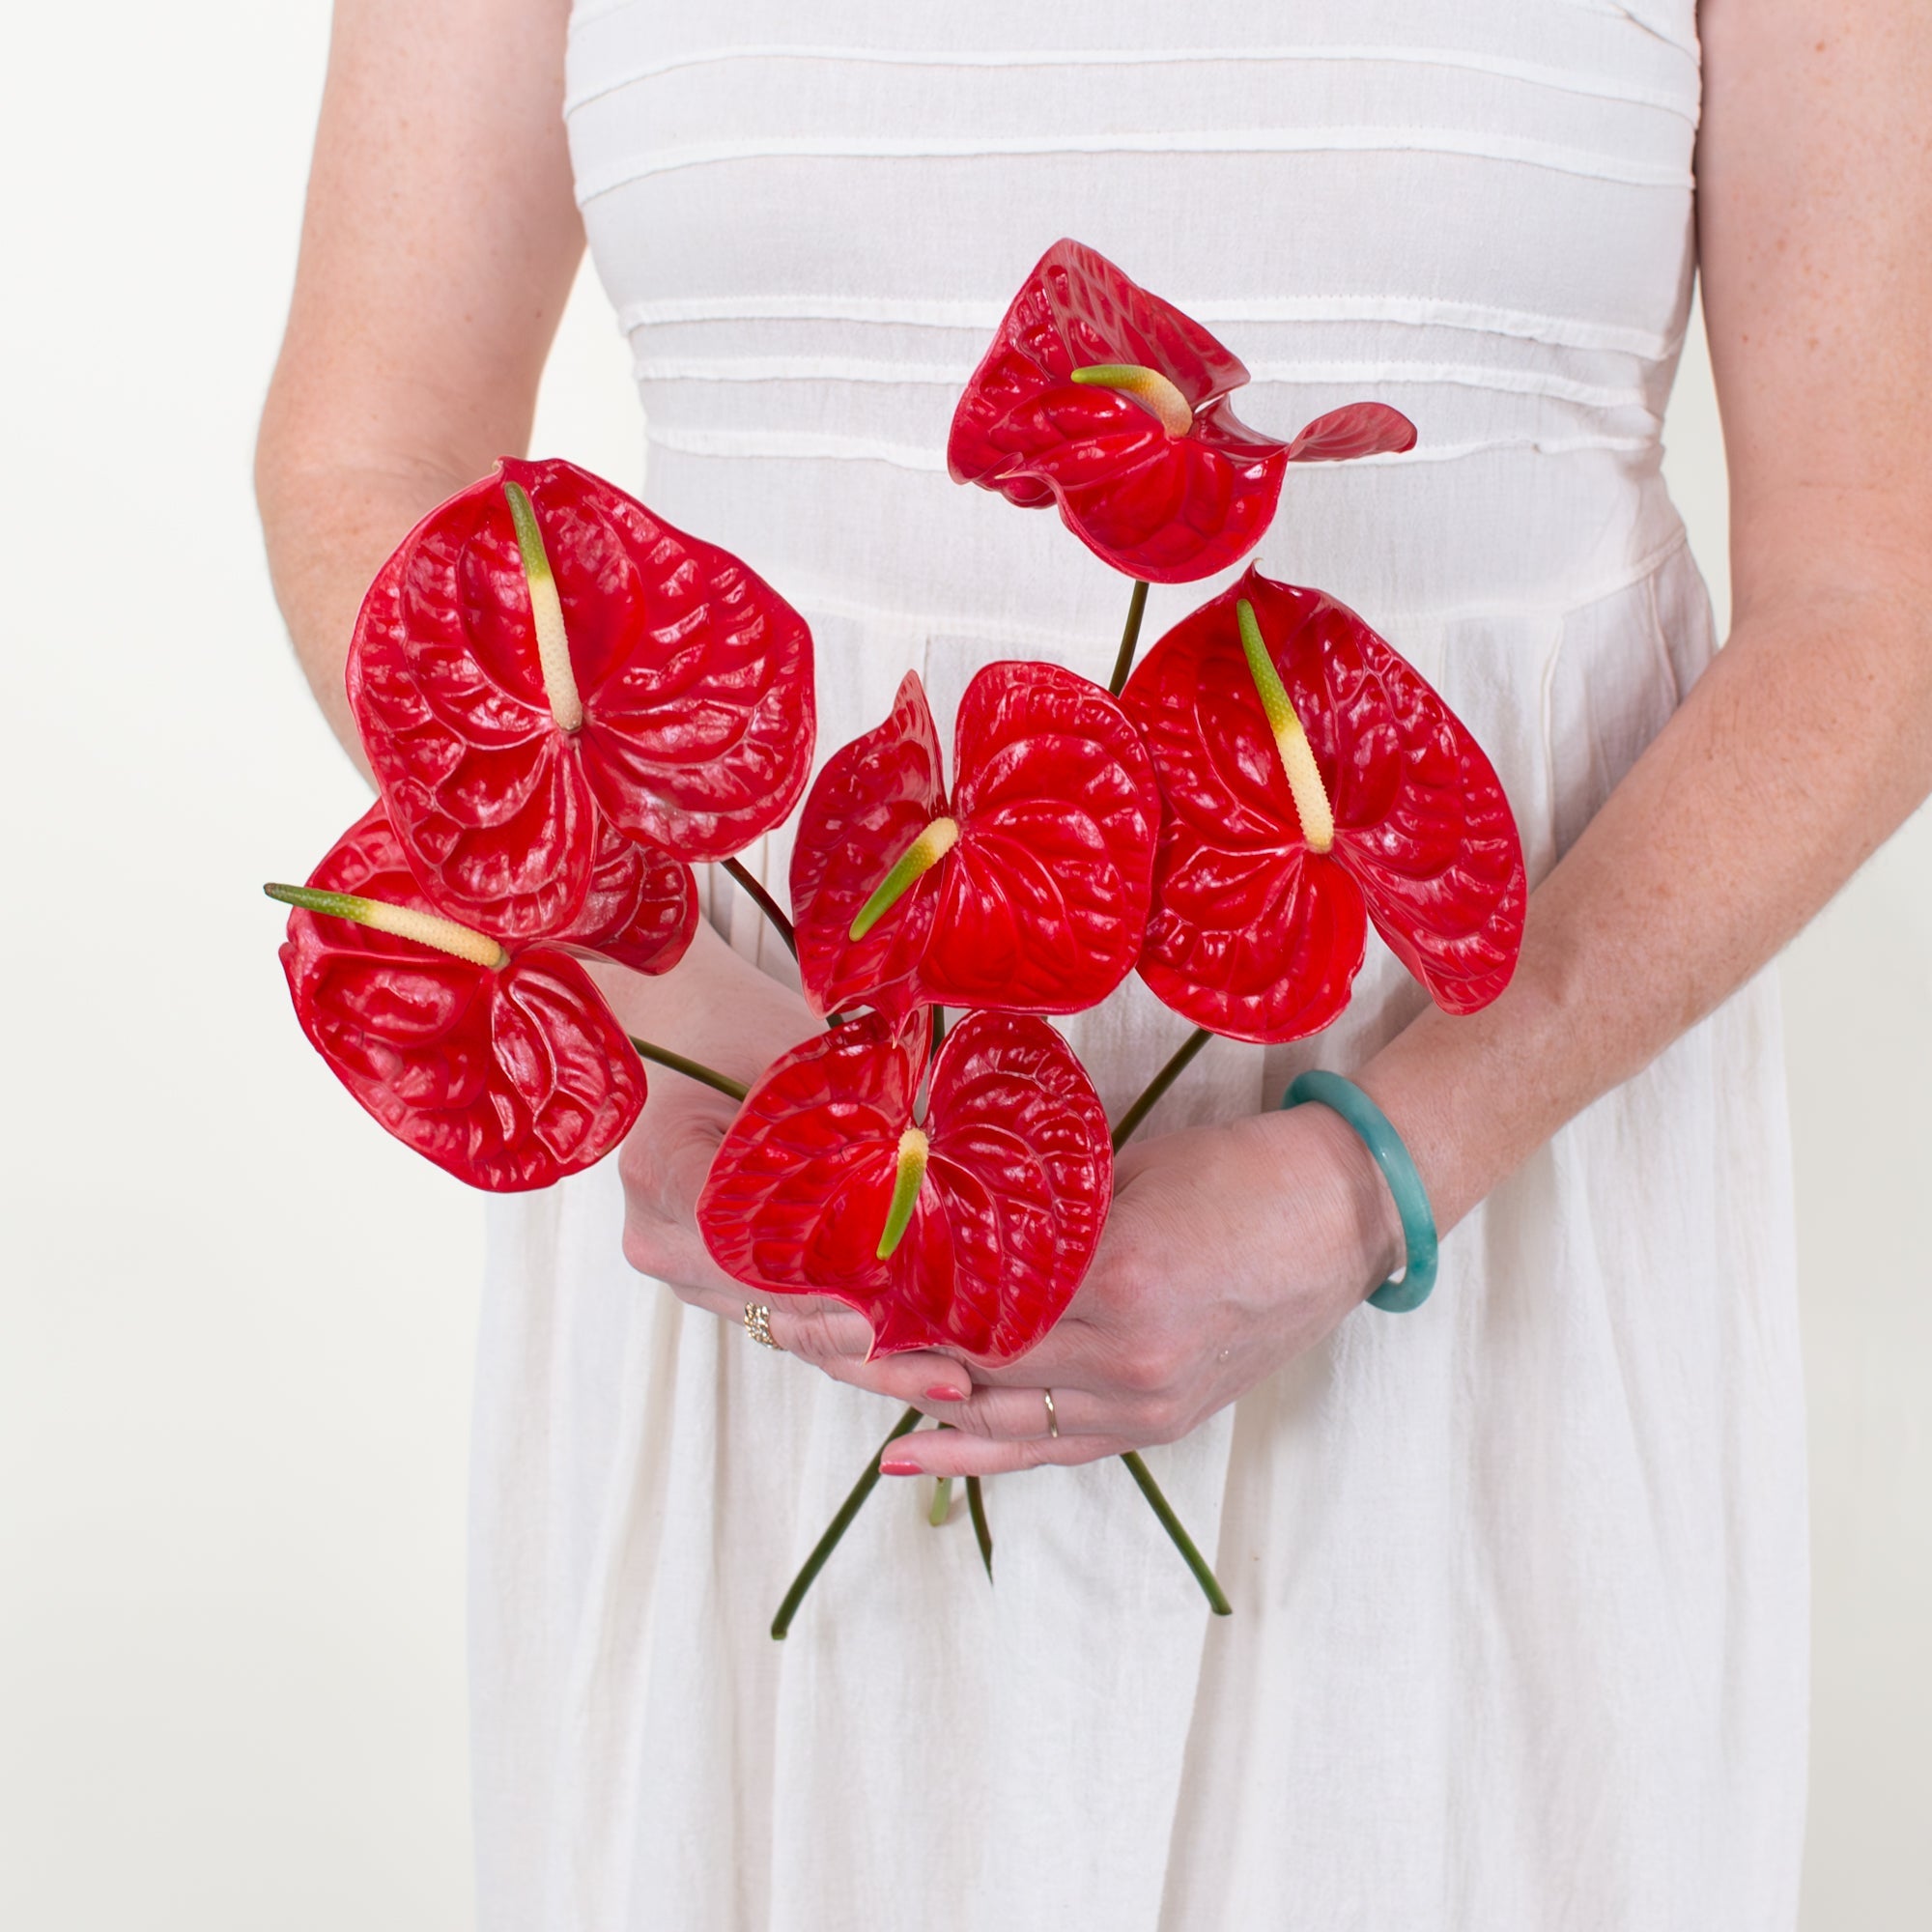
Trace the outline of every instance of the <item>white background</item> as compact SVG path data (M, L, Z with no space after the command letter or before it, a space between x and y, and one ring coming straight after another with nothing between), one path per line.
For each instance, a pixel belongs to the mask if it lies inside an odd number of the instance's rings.
M256 891L264 877L300 875L363 803L359 784L309 704L270 599L248 486L251 436L285 308L327 25L321 0L196 0L172 8L100 0L12 15L0 85L6 396L0 428L7 738L0 1221L0 1925L37 1932L438 1932L469 1922L461 1573L468 1386L480 1237L476 1201L377 1131L337 1088L294 1027L274 954L282 918ZM1919 1222L1932 1167L1932 821L1920 816L1782 962L1791 1034L1816 1525L1816 1735L1806 1932L1932 1924L1925 1757L1932 1741L1932 1459L1922 1392L1932 1364L1932 1279ZM640 441L623 349L588 277L565 322L535 443L635 485ZM1722 607L1724 512L1715 409L1695 344L1668 428L1671 474Z

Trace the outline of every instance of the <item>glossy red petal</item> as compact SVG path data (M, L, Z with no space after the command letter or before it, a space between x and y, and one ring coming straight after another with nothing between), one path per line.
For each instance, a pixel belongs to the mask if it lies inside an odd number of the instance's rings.
M1248 380L1244 366L1205 329L1088 247L1064 239L1046 252L1023 285L956 407L949 440L949 469L955 480L997 490L1022 508L1059 502L1064 523L1104 560L1127 574L1156 582L1194 581L1234 562L1257 542L1275 513L1287 446L1239 424L1225 399ZM1171 437L1142 405L1114 391L1073 384L1074 369L1110 361L1154 368L1175 384L1196 413L1194 426L1184 437Z
M835 753L815 780L800 818L790 866L789 888L801 976L808 1000L822 1014L864 1004L901 1011L918 997L911 980L930 933L939 889L939 873L927 872L859 942L849 939L849 926L896 860L930 821L947 810L942 756L937 730L919 677L908 673L886 722Z
M617 1023L577 962L547 947L514 953L508 965L492 971L350 922L293 910L281 956L298 1019L311 1041L357 1101L394 1136L469 1184L503 1192L542 1186L592 1164L622 1140L645 1099L644 1072ZM380 805L340 838L308 880L312 886L436 911L417 885Z
M1353 801L1354 818L1338 826L1336 852L1361 889L1376 929L1442 1009L1458 1014L1480 1010L1502 993L1513 976L1522 944L1528 892L1519 832L1498 776L1474 739L1412 668L1392 653L1379 675L1400 754L1401 781L1382 792L1366 770Z
M1139 971L1157 998L1193 1023L1231 1037L1263 1043L1300 1039L1325 1028L1345 1009L1364 956L1367 923L1361 892L1333 861L1306 853L1242 852L1203 844L1182 833L1161 850L1162 888Z
M612 822L690 862L728 858L786 817L804 790L810 764L815 723L810 635L802 617L738 558L660 520L629 495L568 463L503 460L501 473L529 492L556 582L586 713L579 749L590 785Z
M1352 460L1378 454L1405 452L1414 447L1418 435L1412 422L1396 410L1380 403L1359 402L1332 411L1307 424L1288 447L1289 462L1329 462Z
M574 923L554 936L557 944L601 955L644 975L662 974L679 963L694 937L697 919L696 883L690 867L654 845L628 838L603 820L586 900Z
M1050 1024L1027 1014L973 1013L952 1030L935 1062L924 1122L932 1150L920 1213L945 1225L948 1270L943 1278L925 1243L895 1276L895 1294L875 1321L875 1352L946 1345L986 1361L1009 1361L1036 1344L1062 1315L1092 1263L1112 1198L1112 1151L1106 1116L1078 1058ZM948 1293L937 1306L931 1287L944 1278Z
M715 1156L696 1208L697 1224L711 1255L726 1272L750 1287L781 1293L829 1293L865 1312L889 1284L889 1268L875 1257L892 1197L900 1135L911 1122L929 1033L928 1016L921 1009L896 1022L875 1013L841 1025L780 1057L756 1082Z
M383 566L362 604L349 653L347 679L351 705L388 813L413 870L448 915L511 940L531 937L575 919L587 890L598 812L579 762L552 722L531 642L524 649L503 614L516 600L527 626L527 593L498 478L484 478L430 513Z
M662 524L625 494L568 464L508 462L425 517L379 574L360 611L347 668L350 700L384 796L417 875L448 913L508 938L528 939L573 922L587 891L600 816L688 860L726 857L785 817L805 785L813 736L810 641L802 618L733 556ZM507 477L529 492L557 588L586 722L573 734L555 726L543 686L526 581L502 488Z
M1141 461L1115 460L1118 442L1082 443L1038 464L1038 474L1057 482L1065 520L1088 546L1116 568L1154 582L1191 582L1234 563L1259 541L1276 515L1286 455L1281 443L1257 435L1236 420L1224 401L1204 408L1187 437L1173 439L1154 423Z
M1149 909L1160 801L1151 762L1117 699L1087 678L1047 664L1018 660L988 665L969 683L956 718L953 813L961 827L959 843L937 868L941 894L916 980L924 998L945 1005L1056 1013L1079 1011L1103 1000L1131 971L1140 953Z
M698 1202L697 1221L713 1258L736 1279L758 1292L830 1294L864 1312L874 1328L874 1353L944 1346L988 1360L1008 1360L1033 1345L1065 1307L1092 1260L1111 1197L1112 1157L1105 1117L1077 1059L1045 1022L1029 1016L973 1014L952 1032L936 1059L923 1125L931 1143L925 1180L905 1236L887 1262L875 1254L890 1205L901 1133L913 1122L927 1017L923 1009L896 1023L877 1014L844 1025L782 1057L755 1086L721 1148Z
M1155 763L1166 806L1144 976L1162 998L1201 1023L1255 1040L1298 1038L1339 1013L1361 955L1363 912L1445 1009L1473 1011L1506 985L1520 945L1525 888L1520 844L1499 781L1475 741L1426 682L1357 616L1320 593L1274 582L1250 570L1240 582L1179 623L1146 656L1123 697ZM1250 599L1276 668L1305 727L1335 813L1336 841L1325 859L1310 853L1240 648L1234 604Z

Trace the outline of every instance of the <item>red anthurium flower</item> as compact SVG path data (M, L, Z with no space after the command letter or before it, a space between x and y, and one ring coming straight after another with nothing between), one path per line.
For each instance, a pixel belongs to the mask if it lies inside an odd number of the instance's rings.
M294 904L281 955L299 1023L351 1094L388 1131L461 1179L497 1192L540 1187L592 1164L619 1143L646 1097L644 1072L625 1034L579 964L554 947L508 947L440 915L418 886L380 804L340 838L302 888L270 887L270 895Z
M1246 427L1233 415L1228 394L1249 381L1245 366L1204 328L1087 246L1063 239L1046 251L1020 290L956 408L948 445L953 480L997 490L1023 508L1058 501L1064 523L1097 554L1129 576L1159 582L1192 582L1235 562L1260 540L1274 515L1288 462L1340 460L1412 447L1416 431L1405 416L1381 404L1356 403L1317 419L1288 443Z
M896 1021L877 1014L842 1024L778 1060L753 1088L719 1151L697 1206L697 1221L711 1254L730 1275L759 1293L829 1294L862 1312L873 1326L874 1355L939 1346L988 1361L1008 1361L1035 1344L1063 1312L1089 1267L1111 1202L1112 1156L1106 1117L1075 1055L1046 1021L1019 1014L973 1013L952 1030L934 1060L923 1117L915 1109L931 1030L924 1009Z
M1162 638L1132 675L1122 700L1153 755L1165 807L1143 976L1161 1000L1203 1027L1253 1042L1293 1040L1324 1027L1342 1011L1363 954L1366 918L1446 1011L1468 1013L1494 1000L1509 980L1520 947L1527 888L1517 829L1498 779L1480 747L1430 686L1357 616L1321 593L1269 581L1251 568L1236 585L1202 607Z
M384 798L413 869L441 907L511 939L555 931L578 916L602 855L601 820L689 862L725 858L787 816L809 775L814 722L810 636L798 613L731 554L671 528L624 493L567 463L502 461L497 469L430 513L384 567L363 602L349 658L348 695Z
M984 667L968 685L955 721L954 788L949 803L936 727L917 674L906 676L888 721L837 753L817 778L802 813L789 877L800 966L808 996L821 1012L866 1004L894 1011L921 1002L1012 1010L1069 1013L1098 1003L1130 972L1142 950L1160 808L1151 764L1119 702L1094 682L1048 664L1011 660Z

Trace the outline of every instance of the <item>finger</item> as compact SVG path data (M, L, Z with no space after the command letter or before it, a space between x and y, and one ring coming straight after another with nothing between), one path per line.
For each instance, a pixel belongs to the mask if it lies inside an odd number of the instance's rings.
M839 1380L918 1407L930 1416L947 1420L969 1404L975 1387L970 1372L956 1359L934 1351L917 1351L857 1360L840 1357L821 1361L818 1366Z
M988 1476L1042 1466L1071 1466L1115 1456L1140 1446L1126 1436L1064 1435L1059 1439L1043 1436L1017 1440L981 1438L952 1429L914 1432L893 1443L880 1461L881 1472L893 1476Z
M842 1382L941 1414L966 1404L974 1389L972 1376L959 1361L935 1351L921 1350L872 1357L873 1334L869 1323L859 1312L828 1300L807 1310L774 1301L769 1322L775 1342Z
M643 1276L671 1286L688 1300L700 1292L706 1298L705 1304L722 1313L732 1307L741 1312L749 1293L715 1263L695 1231L683 1229L663 1219L633 1216L627 1223L622 1245L626 1261Z
M927 1414L943 1417L968 1401L975 1387L969 1371L955 1358L930 1351L914 1351L869 1359L873 1338L869 1323L854 1310L825 1298L809 1302L766 1300L768 1329L777 1348L810 1363L837 1380L920 1407ZM699 1291L679 1293L688 1300L716 1305L719 1314L742 1320L745 1303L730 1303Z
M1118 1435L1133 1424L1118 1401L1106 1401L1078 1388L1006 1387L976 1387L969 1400L947 1411L944 1419L964 1433L985 1438L1010 1441L1076 1435Z
M767 1296L741 1290L751 1301L762 1303L770 1308L769 1324L773 1340L785 1351L829 1371L838 1364L859 1364L869 1352L873 1342L870 1325L862 1315L838 1302L816 1298L808 1302L788 1297Z
M975 1382L1037 1389L1044 1386L1080 1385L1089 1378L1097 1354L1111 1344L1109 1336L1099 1324L1069 1311L1034 1347L1023 1353L997 1365L975 1364Z
M788 1333L795 1344L810 1321L814 1337L827 1332L815 1325L824 1319L851 1317L861 1323L856 1332L840 1327L830 1339L818 1341L818 1347L856 1346L862 1350L869 1345L869 1329L843 1305L819 1296L781 1302L776 1295L762 1294L725 1277L722 1288L703 1283L666 1281L662 1284L688 1305L750 1331L745 1313L749 1307L763 1305L768 1311L768 1326L779 1350L800 1354L805 1359L814 1359L806 1348L788 1347L781 1335Z

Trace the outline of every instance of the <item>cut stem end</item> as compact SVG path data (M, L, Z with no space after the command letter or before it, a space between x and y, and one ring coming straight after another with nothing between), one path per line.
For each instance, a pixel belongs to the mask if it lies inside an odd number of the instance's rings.
M1121 1459L1198 1583L1214 1616L1231 1616L1232 1607L1211 1568L1208 1564L1137 1452L1127 1452Z

